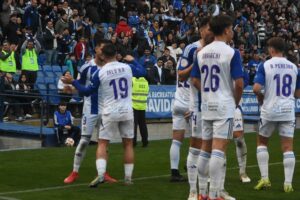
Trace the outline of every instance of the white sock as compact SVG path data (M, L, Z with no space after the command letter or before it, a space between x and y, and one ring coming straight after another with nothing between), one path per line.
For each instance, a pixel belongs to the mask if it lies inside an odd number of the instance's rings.
M134 164L132 163L127 163L129 164L124 164L125 179L130 180L132 179L132 175L134 167Z
M82 137L80 140L78 145L77 146L74 157L73 167L73 171L78 172L82 162L85 156L87 148L89 144L90 140L90 138L83 136Z
M102 176L103 177L106 171L106 169L107 161L105 159L99 158L101 159L97 159L96 162L96 166L98 174L98 176Z
M190 147L187 159L187 169L188 177L190 188L190 193L197 193L197 187L196 189L197 181L197 172L198 174L197 165L198 159L200 152L200 150L196 148Z
M283 183L287 184L291 184L293 179L294 170L295 166L295 157L294 152L290 151L286 152L283 155L284 172L285 176L285 182Z
M180 157L180 147L182 143L179 141L173 139L172 142L170 150L170 157L171 169L178 169Z
M198 160L198 176L199 194L206 196L208 195L208 182L207 184L208 176L209 162L211 155L211 154L202 150L201 151Z
M244 136L240 136L242 137L236 138L234 140L236 147L236 153L239 166L239 173L241 174L245 174L246 172L247 153L247 147L245 141Z
M261 175L261 177L265 179L268 178L269 178L268 173L268 167L269 155L268 150L266 146L258 146L257 149L257 159Z
M220 196L221 180L224 174L222 169L223 169L225 162L225 155L223 151L218 150L214 149L212 152L210 161L209 166L210 183L209 192L209 198L212 199L219 198Z
M225 161L223 166L222 167L222 174L220 187L220 191L224 190L225 186L224 188L225 183L226 173L227 160L225 156Z

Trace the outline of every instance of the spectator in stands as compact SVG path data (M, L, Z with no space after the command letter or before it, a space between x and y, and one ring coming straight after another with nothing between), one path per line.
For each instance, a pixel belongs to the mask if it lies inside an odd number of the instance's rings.
M121 17L122 17L126 18L128 15L128 10L125 0L117 0L116 3L117 8L116 11L116 22L119 22L120 18Z
M26 27L27 26L28 26L32 28L34 34L35 34L37 30L39 25L40 25L40 16L37 8L38 4L37 0L31 0L31 2L25 9L25 11L23 17L23 21Z
M46 56L47 57L46 64L51 65L53 65L57 63L57 50L58 44L57 40L59 36L60 35L56 33L53 27L53 22L49 20L47 23L47 25L44 34L44 45Z
M159 58L157 61L157 62L150 70L148 74L149 83L155 85L162 85L166 84L167 80L168 71L164 68L164 62L162 58Z
M123 17L121 17L119 22L116 27L116 32L118 37L120 36L122 32L126 34L124 35L130 36L131 34L131 28L127 23L127 19Z
M77 60L77 64L78 66L82 66L83 63L84 65L85 59L84 61L85 55L85 53L86 55L88 51L87 48L86 39L83 37L81 37L75 47L74 52Z
M61 17L59 19L55 24L55 32L58 34L62 35L65 30L65 29L69 27L68 18L68 17L67 13L62 13Z
M27 83L31 86L29 87L33 88L37 78L37 71L39 70L38 61L38 57L41 47L40 43L36 40L28 39L30 40L27 40L23 43L21 48L22 62L22 74L26 75Z
M18 94L22 93L25 95L33 95L28 93L32 93L31 89L33 89L31 85L29 83L25 74L21 74L21 75L17 84L16 85L16 91L18 91ZM24 113L25 119L32 118L32 110L34 109L33 105L32 107L28 105L31 105L32 98L27 96L28 97L24 96L25 97L18 98L20 103L22 103L21 107Z
M105 34L104 39L108 40L112 40L111 39L114 35L115 34L113 28L110 26Z
M259 48L263 48L265 46L266 36L266 25L264 21L266 20L262 17L261 16L260 22L257 24L258 28L258 46Z
M64 0L63 3L63 7L62 7L65 12L67 15L67 19L68 19L72 16L73 12L71 8L70 8L67 0Z
M16 122L17 121L24 121L24 118L22 117L23 113L22 106L21 108L19 98L12 96L12 95L16 93L16 84L11 73L6 73L4 87L5 92L3 93L7 94L4 99L9 108L8 111L8 116L5 117L5 120L11 120L14 118L11 116L15 115Z
M71 53L66 57L65 64L67 66L68 70L74 79L78 78L77 77L77 73L78 75L77 69L76 58L74 53Z
M62 102L61 102L58 107L58 109L54 114L54 125L57 129L58 134L59 144L62 145L66 143L67 138L71 138L74 140L75 144L77 144L80 138L80 128L74 125L73 120L73 116L72 116L70 111L67 110L67 106L66 103Z
M12 14L10 17L10 20L8 24L5 28L5 34L4 34L7 38L8 41L12 44L18 45L22 36L21 28L17 23L17 16L16 14Z
M101 25L100 24L97 28L97 30L94 36L94 44L98 44L100 41L104 39L105 35L104 27Z
M174 58L170 55L170 49L166 47L164 51L164 53L162 57L160 57L161 61L162 59L164 63L164 66L166 66L168 61L171 61L173 65L173 68L176 68L176 62Z
M11 45L8 41L4 41L3 44L2 50L0 53L0 71L5 72L16 73L17 67L18 65L19 67L19 58L16 52L17 46L13 44Z
M258 53L259 52L254 52L252 58L249 62L248 65L249 69L254 68L256 71L258 67L258 66L261 62L260 57Z
M2 27L6 27L6 26L9 22L9 16L10 16L12 12L11 8L13 1L14 0L3 0L5 1L1 1L1 10L0 15L1 23Z
M164 68L166 69L167 75L167 79L165 84L172 85L176 84L176 65L175 67L173 61L169 60L165 63Z
M156 61L155 55L154 57L151 53L151 51L149 47L144 50L144 55L139 59L139 63L148 71L155 65Z
M61 78L59 79L57 84L58 92L61 96L61 101L65 102L69 102L72 96L72 95L74 88L71 84L64 84L61 80ZM67 75L71 75L70 70L69 72L68 70L63 73L62 77L66 75L67 73Z
M61 35L58 39L58 63L60 66L64 65L66 56L71 52L73 44L73 41L69 33L69 29L67 28L65 28Z
M172 43L172 45L167 47L170 51L170 56L174 58L175 62L176 64L178 59L181 55L182 55L183 51L179 46L178 48L177 42L174 40Z

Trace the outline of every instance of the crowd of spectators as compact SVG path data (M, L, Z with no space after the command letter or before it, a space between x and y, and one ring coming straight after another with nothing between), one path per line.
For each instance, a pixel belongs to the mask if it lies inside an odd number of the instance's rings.
M77 67L79 67L94 55L94 46L100 39L108 39L117 46L118 52L117 59L121 61L126 54L132 54L147 70L147 78L150 84L162 85L176 83L176 68L178 60L187 45L197 40L199 36L197 25L203 16L215 16L221 14L229 14L234 20L234 37L231 45L240 50L245 69L249 74L251 86L257 66L268 58L265 49L266 41L273 36L278 36L284 38L287 44L286 56L294 63L299 64L300 28L300 1L288 0L114 0L0 0L0 39L1 43L0 64L4 62L17 66L15 70L1 71L14 73L21 69L30 88L34 88L38 69L34 66L26 68L26 63L35 63L34 59L42 54L46 55L45 65L68 65L68 70L76 79L78 72ZM6 62L7 58L13 61Z
M241 51L245 67L252 77L256 66L267 58L265 51L265 46L267 39L273 36L284 37L289 47L287 51L289 57L294 63L299 61L300 18L299 14L300 2L291 0L149 0L116 0L116 2L108 0L56 0L52 1L48 0L1 0L0 13L0 37L1 43L6 40L17 47L15 51L17 56L25 41L32 39L41 44L41 52L46 54L46 64L72 65L71 73L77 75L77 66L81 66L85 62L85 58L94 54L93 48L98 41L105 38L116 44L119 52L118 58L120 61L125 54L133 54L148 71L148 79L151 84L173 84L177 81L175 74L177 61L186 45L198 39L197 24L203 16L209 15L213 16L226 13L232 16L234 20L234 38L233 45Z

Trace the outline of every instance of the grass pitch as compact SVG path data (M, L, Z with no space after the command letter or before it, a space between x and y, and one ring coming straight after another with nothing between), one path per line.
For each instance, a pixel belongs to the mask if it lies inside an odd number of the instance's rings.
M49 148L33 150L23 150L4 152L0 152L0 199L13 200L88 200L96 199L111 200L182 200L187 199L189 192L188 183L169 183L169 151L171 140L162 140L160 141L151 141L148 148L143 148L139 146L135 148L136 158L134 173L134 184L130 186L124 186L122 181L123 175L122 152L122 148L120 144L111 144L109 152L108 172L114 177L120 180L117 184L103 184L96 188L90 189L87 184L96 176L95 163L95 152L96 146L94 145L89 148L85 159L80 170L80 178L73 184L65 185L62 180L69 174L72 168L73 158L75 148ZM267 191L255 191L253 188L259 178L259 171L256 159L256 134L246 134L246 142L248 146L248 165L247 172L253 182L247 184L242 184L239 180L237 163L234 142L231 143L227 154L227 163L226 188L228 192L239 200L279 200L283 199L294 200L300 200L300 178L299 163L300 147L297 145L300 138L299 131L295 133L295 146L296 164L293 184L295 192L289 194L283 193L283 184L284 178L282 161L283 157L280 148L279 138L276 133L271 139L269 145L270 163L269 172L272 185L271 189ZM181 150L181 159L180 168L182 173L188 150L188 140L186 140Z

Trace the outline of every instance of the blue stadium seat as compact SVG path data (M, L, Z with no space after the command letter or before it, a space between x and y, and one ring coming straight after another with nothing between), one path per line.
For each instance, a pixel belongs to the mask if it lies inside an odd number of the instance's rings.
M42 66L45 64L47 57L46 59L46 54L40 54L38 57L38 64Z
M49 65L44 65L43 67L43 71L48 72L53 72L53 70L51 66Z
M39 70L37 73L37 77L44 77L45 76L43 71Z
M63 73L68 70L68 67L66 66L62 66L62 73Z
M47 89L45 84L41 84L40 83L36 84L36 85L41 95L44 96L46 93L47 95Z
M54 65L52 66L53 72L62 72L62 71L61 67L57 65Z
M55 75L54 72L50 71L46 71L46 73L45 73L47 77L53 77L51 78L56 77L56 73Z
M38 76L36 82L38 84L44 84L45 82L45 77L43 76Z
M49 95L50 93L49 102L50 104L57 105L59 104L61 100L59 95L57 89L55 90L50 90ZM51 84L52 86L50 87L53 87L53 85Z
M62 76L62 72L55 72L56 77L60 77L59 78Z
M49 84L49 90L54 91L58 90L57 89L57 85L52 83L53 84Z
M45 77L45 83L48 84L55 84L55 78L53 77Z

